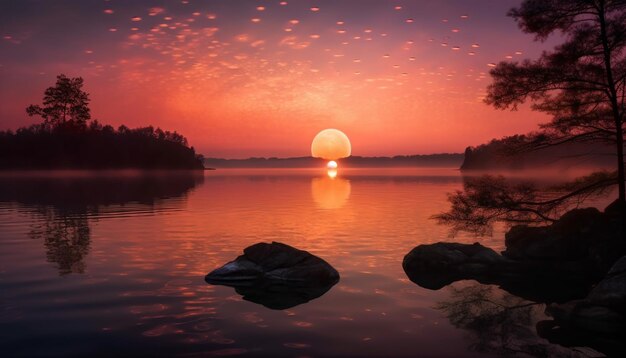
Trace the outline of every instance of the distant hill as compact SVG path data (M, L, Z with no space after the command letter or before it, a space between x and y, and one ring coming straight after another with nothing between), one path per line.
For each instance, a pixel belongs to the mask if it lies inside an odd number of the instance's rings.
M463 160L463 154L457 153L445 153L443 154L420 155L385 157L369 157L353 156L340 160L341 166L354 168L381 167L459 167ZM299 168L320 167L324 166L327 161L322 159L309 157L275 158L275 157L270 158L227 159L213 158L205 158L204 163L206 167L217 168Z
M557 169L592 168L615 168L614 149L604 144L598 143L568 143L536 150L519 152L515 150L528 142L529 138L524 135L517 135L493 140L488 143L474 147L467 147L460 170L511 170L542 169L546 168Z

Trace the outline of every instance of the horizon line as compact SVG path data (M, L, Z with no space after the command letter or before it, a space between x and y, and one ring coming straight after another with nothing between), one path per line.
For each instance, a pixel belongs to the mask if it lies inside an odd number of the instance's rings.
M374 156L352 155L348 157L344 158L336 159L337 160L345 160L351 158L378 159L392 159L402 157L416 157L420 156L422 157L444 155L464 155L464 152L436 152L438 153L422 154L400 154L389 156ZM314 159L323 161L325 159L308 156L290 156L286 157L266 156L255 156L234 158L212 157L205 156L204 159L223 160L251 160L255 159L258 160L262 159L267 160L273 160L308 159Z

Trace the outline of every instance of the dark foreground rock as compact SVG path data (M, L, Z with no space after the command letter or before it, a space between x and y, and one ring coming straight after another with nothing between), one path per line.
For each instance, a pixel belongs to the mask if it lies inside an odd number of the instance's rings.
M413 249L404 257L403 264L404 271L412 281L425 288L436 290L458 280L474 278L486 281L491 280L492 272L491 267L500 265L507 260L494 251L477 243L472 245L456 243L436 243L429 245L420 245Z
M616 262L603 280L598 283L584 299L571 301L564 304L551 304L546 309L546 313L554 318L554 320L540 322L536 327L539 335L553 342L568 346L585 344L611 355L623 355L626 351L626 255Z
M583 298L598 278L589 272L588 263L582 262L516 261L500 255L493 250L476 243L472 244L448 243L437 243L429 245L421 245L415 248L406 255L403 261L403 268L410 280L422 287L437 290L456 281L472 279L484 284L494 284L515 295L532 301L551 302L564 302L574 297Z
M425 288L436 290L459 280L472 279L484 284L493 284L516 296L539 303L547 303L546 313L555 319L538 322L537 333L552 342L567 346L585 346L592 347L610 356L626 356L626 255L626 204L616 201L601 212L593 208L571 210L551 225L539 227L515 226L506 235L506 250L500 255L494 251L479 244L440 243L418 246L406 255L402 266L410 280Z
M558 220L551 225L539 227L515 226L505 235L506 250L502 254L510 259L519 260L550 261L569 262L586 260L595 267L589 267L601 273L607 272L611 265L625 253L626 247L623 224L614 209L615 204L611 204L604 213L594 208L575 209L566 213Z
M613 202L603 213L594 208L576 209L566 213L551 225L540 227L516 226L506 233L505 248L501 255L477 243L471 245L455 243L438 243L430 245L421 245L415 248L404 257L403 266L409 278L420 286L431 289L439 289L457 280L473 279L485 284L495 284L515 295L537 302L563 302L586 297L594 284L601 280L615 262L626 253L626 237L624 229L624 208Z
M208 274L205 279L208 284L231 286L246 300L260 304L272 309L286 309L304 303L321 296L339 281L339 274L332 266L322 259L307 252L281 243L274 242L270 243L258 243L246 248L241 256Z

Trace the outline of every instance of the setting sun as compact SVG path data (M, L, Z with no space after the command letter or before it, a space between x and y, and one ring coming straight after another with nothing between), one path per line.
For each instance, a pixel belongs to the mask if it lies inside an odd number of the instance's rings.
M438 1L384 0L239 1L161 0L0 0L0 243L0 350L6 357L207 355L352 357L373 356L486 357L497 355L626 357L626 13L626 0L442 0Z
M325 159L330 161L328 164L328 168L336 168L337 164L335 160L348 157L351 155L351 144L346 134L336 129L325 129L318 133L313 140L311 146L311 153L312 157Z

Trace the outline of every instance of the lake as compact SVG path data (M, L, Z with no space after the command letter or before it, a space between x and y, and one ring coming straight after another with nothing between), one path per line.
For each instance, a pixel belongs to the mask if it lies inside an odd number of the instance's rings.
M495 322L459 317L459 312L480 317L489 307L470 307L477 295L515 306L523 301L496 288L466 280L437 291L426 290L409 281L401 266L403 257L416 245L448 240L470 243L477 241L496 249L503 249L503 228L497 227L492 237L449 236L449 230L429 218L448 208L447 194L463 187L461 172L451 168L417 169L345 169L332 179L324 169L230 169L199 173L85 172L17 173L0 175L0 346L4 356L23 355L207 355L312 356L335 355L366 356L488 356L524 351L576 357L580 352L554 345L536 336L534 324L544 318L542 305L527 305ZM230 287L208 285L203 278L208 272L236 258L248 245L275 240L308 251L326 260L340 272L341 280L320 298L281 311L244 300Z

